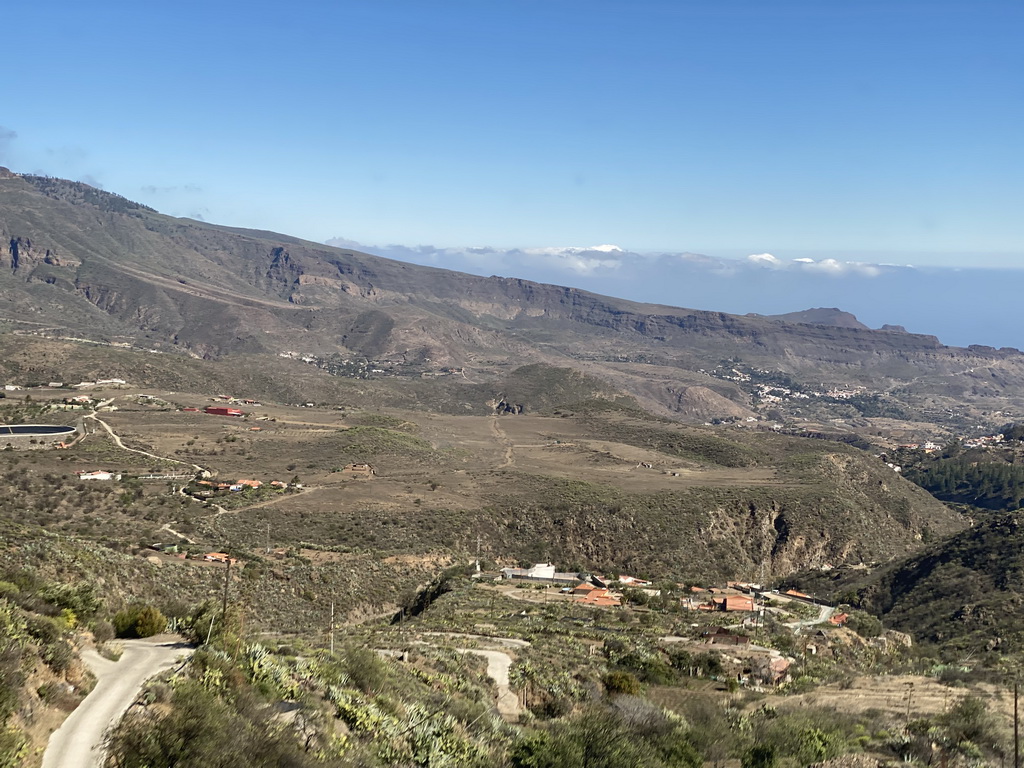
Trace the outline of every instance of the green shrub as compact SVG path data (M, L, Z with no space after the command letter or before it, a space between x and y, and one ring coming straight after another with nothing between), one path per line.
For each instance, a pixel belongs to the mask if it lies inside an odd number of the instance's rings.
M775 768L776 762L776 749L774 745L768 744L759 744L750 748L743 757L742 762L742 768Z
M96 614L102 606L102 602L96 594L92 584L83 582L75 586L64 584L49 584L42 588L39 593L40 597L58 608L72 611L79 618L86 619Z
M116 636L123 638L143 638L152 636L165 631L167 624L167 618L159 610L152 606L140 604L136 604L115 614L113 622Z
M90 627L92 631L95 641L100 644L107 642L115 637L115 629L111 622L104 620L97 620L92 623Z
M35 615L29 615L26 620L26 627L28 634L45 646L53 644L59 641L62 636L62 629L55 620L48 617Z
M866 638L878 637L883 631L883 626L880 620L876 617L863 611L851 611L846 625L849 629Z
M638 695L641 691L641 685L636 676L628 672L620 671L610 671L604 677L602 681L608 694L613 695L623 694L628 695Z
M62 639L44 647L41 655L45 663L56 673L62 673L68 670L75 657L74 651L69 643Z
M387 667L382 659L370 649L359 647L354 647L347 650L345 654L345 670L355 687L368 694L377 693L382 689L388 677Z
M20 732L13 727L7 728L0 726L0 766L11 767L22 765L22 761L28 752L28 744Z

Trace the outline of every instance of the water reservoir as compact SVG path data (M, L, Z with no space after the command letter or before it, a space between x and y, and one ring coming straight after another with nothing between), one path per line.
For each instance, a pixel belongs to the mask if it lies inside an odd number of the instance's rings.
M75 432L77 428L71 426L51 425L0 425L0 437L7 436L51 437L71 434Z

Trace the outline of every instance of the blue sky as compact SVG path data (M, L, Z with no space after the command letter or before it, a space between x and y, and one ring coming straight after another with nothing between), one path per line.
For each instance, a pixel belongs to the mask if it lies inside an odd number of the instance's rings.
M1010 269L1024 268L1023 199L1024 5L1017 0L968 2L593 0L437 1L125 3L18 3L5 10L5 28L32 42L0 76L0 163L15 169L88 180L169 213L240 226L268 228L317 240L340 237L375 245L490 246L502 249L615 244L631 252L696 252L734 260L765 252L787 261L798 258ZM825 303L801 294L790 309Z

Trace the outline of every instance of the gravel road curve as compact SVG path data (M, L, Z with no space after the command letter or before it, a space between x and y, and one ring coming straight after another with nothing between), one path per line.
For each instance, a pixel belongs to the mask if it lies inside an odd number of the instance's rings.
M123 641L124 652L117 662L107 660L90 648L83 652L83 659L97 677L97 685L77 708L51 736L43 757L42 768L98 768L102 762L101 749L105 730L117 721L133 702L147 679L173 666L180 660L192 653L192 648L176 639L159 639Z

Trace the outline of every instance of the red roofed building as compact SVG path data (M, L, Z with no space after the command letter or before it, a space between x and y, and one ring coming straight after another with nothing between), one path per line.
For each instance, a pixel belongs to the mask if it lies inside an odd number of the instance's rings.
M739 634L725 627L709 626L702 629L701 634L705 641L711 644L745 645L750 643L750 638L745 635Z
M205 414L240 417L244 415L240 409L221 406L210 406L205 408Z
M594 606L617 607L621 605L621 600L607 589L597 588L593 588L585 592L577 600L582 604Z
M743 611L750 612L755 611L754 598L744 595L729 595L719 598L714 598L715 609L729 612L738 611Z

